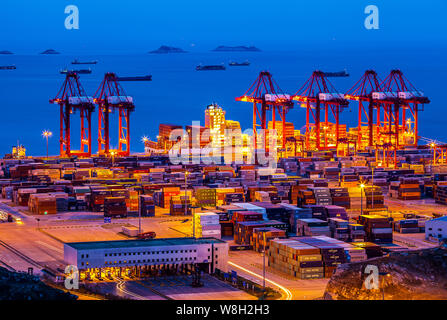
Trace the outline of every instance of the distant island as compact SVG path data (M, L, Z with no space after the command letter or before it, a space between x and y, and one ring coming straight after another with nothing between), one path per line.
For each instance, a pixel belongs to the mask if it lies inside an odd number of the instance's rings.
M176 53L185 53L187 52L180 48L179 48L162 45L156 50L150 51L149 53L159 54Z
M7 50L2 50L4 51L0 51L0 54L14 54L12 52Z
M40 53L43 54L61 54L53 49L48 49Z
M260 49L253 46L219 46L213 50L211 51L223 51L227 52L229 51L236 52L234 51L243 52L257 52L261 51Z

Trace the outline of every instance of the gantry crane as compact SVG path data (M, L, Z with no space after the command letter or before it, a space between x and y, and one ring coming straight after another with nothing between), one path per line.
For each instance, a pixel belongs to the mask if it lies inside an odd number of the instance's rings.
M276 120L276 113L277 111L282 122L282 148L285 149L286 140L285 136L286 116L287 112L293 107L293 102L290 98L290 95L284 93L273 79L271 74L267 71L262 71L254 82L244 94L244 95L236 98L236 101L253 102L253 138L254 150L257 150L258 143L257 138L257 128L260 127L264 133L264 142L263 146L264 150L267 150L267 145L265 135L267 128L268 112L270 111L272 115L273 130L275 130ZM260 124L257 123L259 118ZM260 108L258 108L258 104L260 104Z
M336 149L338 146L338 140L343 137L340 134L339 116L343 109L347 107L349 103L344 97L344 95L338 92L326 77L324 72L320 71L314 71L312 75L296 93L292 97L292 99L301 103L306 110L306 149L311 151L311 139L315 141L315 150L329 149L329 136L333 136L332 141ZM323 134L321 134L321 114L322 108L324 113L324 121ZM331 112L335 120L335 125L329 123L329 115ZM325 145L322 147L320 141L322 137ZM312 115L313 123L311 121L310 117ZM335 131L334 133L331 129Z
M110 113L115 110L118 110L119 120L119 124L118 149L115 153L119 156L129 156L130 152L130 114L135 108L132 96L127 96L122 86L120 85L119 80L115 73L106 73L103 80L100 85L94 96L94 100L98 107L98 153L108 155L110 154L110 139L109 132Z
M430 103L430 100L408 80L406 79L401 70L392 70L381 85L383 92L388 96L393 95L394 112L392 112L391 107L388 110L385 121L388 121L390 133L393 122L394 124L394 138L397 149L401 145L399 133L404 134L406 133L411 135L413 145L417 146L419 137L418 136L418 112L424 110L424 104ZM408 109L410 118L406 120L406 112ZM409 131L412 122L414 124L412 133ZM408 142L402 139L402 144L406 145Z
M368 129L367 134L368 146L373 148L375 136L377 138L379 134L380 122L380 102L373 99L372 93L382 91L380 84L381 82L377 74L374 70L367 70L356 84L344 95L345 99L353 101L358 101L359 105L358 112L357 145L360 150L364 147L364 142L363 125L366 124ZM376 124L374 129L374 111L376 111ZM364 104L368 104L366 109ZM364 118L366 118L366 122L364 122Z
M55 98L50 100L50 103L57 104L60 106L60 157L70 157L73 155L85 157L91 156L91 115L95 107L93 97L87 96L84 89L80 83L78 74L74 72L68 72L61 88ZM80 117L80 123L81 127L80 134L80 150L71 150L70 121L71 114L72 114L79 109Z

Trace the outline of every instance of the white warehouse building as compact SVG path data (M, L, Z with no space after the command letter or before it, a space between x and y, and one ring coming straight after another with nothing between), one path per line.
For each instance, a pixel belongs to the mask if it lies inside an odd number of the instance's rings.
M438 242L442 240L443 239L447 239L447 216L443 216L445 217L442 217L426 221L425 224L425 236L427 240L438 241Z
M200 264L204 264L208 265L208 272L213 273L216 268L226 272L227 270L228 252L228 243L219 239L211 238L162 238L158 239L130 240L66 243L64 245L64 259L68 264L76 266L81 271L106 268L120 268L168 266L180 266Z

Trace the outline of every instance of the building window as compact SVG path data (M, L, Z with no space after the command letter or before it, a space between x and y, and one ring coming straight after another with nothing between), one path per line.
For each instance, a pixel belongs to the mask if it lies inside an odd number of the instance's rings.
M106 252L105 257L107 257L107 253Z
M84 254L83 255L82 253L81 258L84 258Z
M210 250L210 248L208 248L208 253Z
M84 262L81 262L81 265L84 266Z

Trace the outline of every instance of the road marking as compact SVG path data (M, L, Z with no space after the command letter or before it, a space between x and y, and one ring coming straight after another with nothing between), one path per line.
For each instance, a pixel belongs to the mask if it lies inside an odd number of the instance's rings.
M268 282L272 284L282 290L286 295L286 300L292 300L293 295L292 294L288 289L281 285L269 279L265 278L266 282ZM252 275L260 279L263 279L263 276L260 275L245 268L230 261L228 261L228 264L239 269Z
M124 293L129 295L137 299L138 300L148 300L148 299L144 297L137 294L133 293L129 291L124 288L125 283L126 282L122 280L118 280L118 284L116 285L117 289Z
M46 243L41 241L36 241L36 243L38 243L57 252L63 254L63 250L60 249Z

